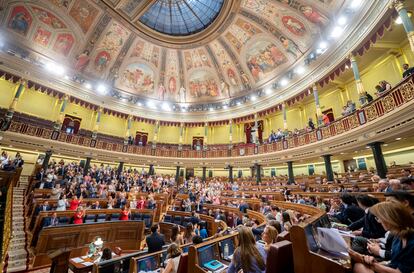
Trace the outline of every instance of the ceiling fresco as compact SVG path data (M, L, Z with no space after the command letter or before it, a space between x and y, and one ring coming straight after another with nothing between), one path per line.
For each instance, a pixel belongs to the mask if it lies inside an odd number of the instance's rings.
M345 0L241 0L217 37L196 44L188 43L178 49L146 38L134 24L138 21L164 35L189 35L207 30L209 25L219 16L223 0L196 1L180 0L164 0L152 1L144 12L139 12L148 1L144 0L34 0L32 1L6 1L6 5L0 14L3 18L2 27L15 42L34 52L62 64L77 75L92 81L104 81L119 91L145 98L181 103L199 103L220 101L246 94L255 88L259 88L280 75L294 65L311 47ZM198 12L207 12L203 18L197 18ZM182 11L191 8L192 12L188 14ZM188 6L189 2L194 3L194 7Z

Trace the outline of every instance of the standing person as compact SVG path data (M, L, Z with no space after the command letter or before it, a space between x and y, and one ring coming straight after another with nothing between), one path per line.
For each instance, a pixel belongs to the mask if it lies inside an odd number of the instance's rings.
M194 231L193 225L191 223L187 223L184 235L184 244L191 243L192 241L193 236L195 236L196 235Z
M131 212L130 209L127 209L126 206L124 206L121 211L120 218L120 220L126 221L124 220L129 220L129 216Z
M180 230L178 225L174 225L172 228L172 232L170 240L172 244L173 243L174 243L178 245L183 245L184 243L183 235L181 233L180 235Z
M373 206L370 211L378 220L382 224L383 228L395 236L392 244L391 253L391 261L387 264L379 263L373 256L365 255L361 255L350 250L350 256L355 260L354 271L356 273L410 273L414 271L414 219L407 209L403 205L396 202L382 202Z
M57 206L56 211L66 211L66 206L67 208L68 203L66 199L66 195L61 195L57 203Z
M83 222L83 218L85 215L85 210L82 209L82 207L78 207L76 210L75 214L74 215L74 222L72 223L77 224L82 224Z
M75 195L70 202L69 210L77 210L79 205L80 205L82 198L78 199L76 195Z
M252 232L250 228L242 226L239 230L238 238L239 246L235 249L232 260L229 266L227 273L235 273L241 270L245 273L264 273L266 269L266 259L267 257L266 252L264 249L257 246Z
M161 251L163 246L165 245L164 237L163 235L158 233L158 228L160 227L156 224L151 227L151 231L152 233L146 237L146 242L148 249L148 253L152 253L154 252Z

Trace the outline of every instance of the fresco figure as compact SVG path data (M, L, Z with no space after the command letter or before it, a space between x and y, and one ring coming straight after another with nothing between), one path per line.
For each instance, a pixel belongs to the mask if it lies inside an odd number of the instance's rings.
M162 83L159 85L158 92L158 99L163 101L165 97L166 90L163 84Z
M79 54L77 58L76 57L75 70L79 72L83 72L85 68L86 68L89 63L90 59L89 54L90 54L88 50L85 50L83 53Z
M298 47L294 42L287 38L283 36L282 35L279 39L281 42L286 51L286 52L290 53L296 57L297 59L301 54L301 53Z
M182 103L186 103L186 88L185 90L184 86L181 86L180 90L179 88L179 102Z
M29 27L30 25L30 20L25 13L26 12L21 11L21 12L16 13L11 19L9 23L9 27L15 31L23 35L26 35Z
M319 25L322 26L326 25L328 23L328 19L310 6L302 6L301 5L300 10L307 19L311 22Z

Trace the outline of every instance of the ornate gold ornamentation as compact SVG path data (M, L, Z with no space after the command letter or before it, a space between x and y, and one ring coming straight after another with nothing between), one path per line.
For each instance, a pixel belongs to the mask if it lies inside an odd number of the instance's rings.
M382 103L384 107L385 112L388 112L393 110L394 108L395 110L395 102L393 97L392 94L389 94L389 95L384 98L383 97Z
M371 121L378 117L378 115L374 106L370 106L366 108L365 113L366 111L367 120L370 121Z

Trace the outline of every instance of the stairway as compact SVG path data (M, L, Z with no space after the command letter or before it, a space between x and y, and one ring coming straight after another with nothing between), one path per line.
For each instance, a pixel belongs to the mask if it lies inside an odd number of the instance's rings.
M7 272L19 272L26 271L27 267L28 252L26 246L25 222L24 199L25 190L28 185L28 176L21 176L20 181L18 187L15 187L13 191L13 203L12 216L13 230L12 232L13 236L10 243L8 251L9 259L8 261Z

